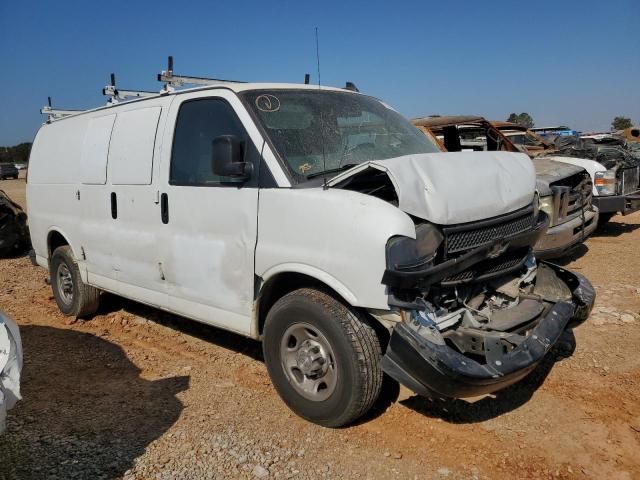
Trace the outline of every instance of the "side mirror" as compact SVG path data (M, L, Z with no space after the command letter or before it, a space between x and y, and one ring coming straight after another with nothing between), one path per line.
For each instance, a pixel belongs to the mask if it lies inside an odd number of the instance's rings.
M231 135L222 135L213 139L212 146L212 169L214 174L226 177L230 177L232 180L245 181L249 179L253 171L253 164L249 162L244 162L244 143L235 136Z

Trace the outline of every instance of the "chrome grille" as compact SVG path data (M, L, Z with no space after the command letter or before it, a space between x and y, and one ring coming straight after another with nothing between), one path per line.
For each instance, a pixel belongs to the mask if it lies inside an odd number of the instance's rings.
M585 172L580 174L573 175L551 185L551 189L553 193L554 209L554 215L551 226L562 223L567 219L580 214L584 208L588 208L592 202L592 181L589 175Z
M489 244L497 239L507 238L524 232L532 228L533 224L533 215L529 209L524 215L502 222L498 222L491 225L475 228L471 226L467 229L454 230L444 228L446 242L445 247L447 255L468 250Z
M639 189L639 167L633 167L629 168L622 169L622 194L624 195L635 192Z

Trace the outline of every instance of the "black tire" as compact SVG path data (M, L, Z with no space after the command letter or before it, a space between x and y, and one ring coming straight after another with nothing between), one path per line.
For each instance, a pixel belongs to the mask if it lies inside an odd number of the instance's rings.
M50 262L50 277L53 294L57 304L62 313L68 316L83 317L88 316L96 312L98 308L100 291L94 287L86 284L82 281L79 269L71 248L67 245L57 248L53 253Z
M616 212L610 212L606 213L600 213L598 221L598 228L601 228L605 226L616 214Z
M374 330L363 314L346 306L328 294L315 289L305 288L291 292L279 299L268 312L264 328L263 351L268 372L278 393L285 403L298 415L312 422L328 427L338 427L350 424L370 410L380 393L383 377L380 361L382 354L379 340ZM283 352L290 352L296 347L297 339L285 346L283 342L289 342L293 337L287 338L291 329L299 328L304 324L321 337L314 337L322 343L327 341L330 353L321 360L320 365L333 365L331 387L323 392L329 397L310 399L300 393L300 382L293 378L294 371L284 367ZM309 380L306 374L301 376L302 370L298 369L298 377ZM329 377L318 378L315 374L311 379L317 382ZM315 340L313 336L301 344ZM296 355L300 358L299 350L303 350L299 345ZM307 395L318 395L307 391Z

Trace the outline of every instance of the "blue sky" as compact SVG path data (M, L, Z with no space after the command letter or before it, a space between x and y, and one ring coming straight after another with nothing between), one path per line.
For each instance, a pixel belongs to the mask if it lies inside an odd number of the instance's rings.
M582 130L607 130L614 115L628 116L640 124L640 0L515 2L511 1L329 2L172 1L58 1L0 0L0 146L31 140L43 119L38 112L49 94L57 106L87 108L105 103L100 91L114 71L121 87L155 90L162 86L154 80L169 54L174 55L176 73L258 81L301 82L306 71L316 80L314 27L319 26L322 84L343 86L346 79L355 82L362 91L385 100L408 117L432 114L479 114L492 119L505 119L510 112L529 112L539 126L563 123Z

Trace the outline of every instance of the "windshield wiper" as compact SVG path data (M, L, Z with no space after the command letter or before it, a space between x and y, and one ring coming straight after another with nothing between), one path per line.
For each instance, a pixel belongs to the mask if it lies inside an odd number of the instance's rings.
M349 164L345 164L335 168L326 170L319 172L313 173L306 176L307 179L313 178L325 175L327 174L336 173L346 170L358 165L358 163L351 163Z

